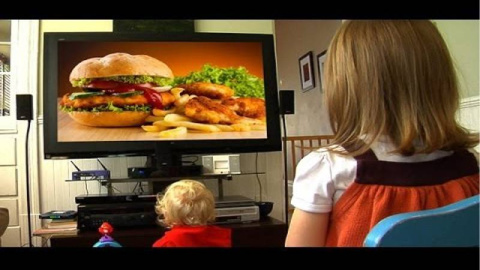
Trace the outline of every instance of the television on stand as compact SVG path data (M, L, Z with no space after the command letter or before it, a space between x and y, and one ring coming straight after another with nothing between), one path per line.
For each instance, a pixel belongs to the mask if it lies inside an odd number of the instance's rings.
M275 57L273 36L260 34L230 34L196 33L187 35L106 33L45 33L44 55L44 152L46 159L61 158L87 158L117 156L149 156L156 168L181 165L181 157L185 154L236 153L276 151L281 150L281 141Z

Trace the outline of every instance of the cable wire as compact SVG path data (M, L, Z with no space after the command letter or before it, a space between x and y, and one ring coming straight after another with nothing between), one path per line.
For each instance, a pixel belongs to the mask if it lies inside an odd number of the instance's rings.
M28 229L28 235L29 247L33 247L32 242L32 237L31 218L30 197L30 190L29 181L30 183L29 176L29 152L28 141L31 122L30 118L28 121L26 136L25 145L25 153L26 173L26 193L27 199Z
M281 113L283 128L284 133L283 142L283 148L284 168L284 178L285 200L285 222L288 228L289 224L288 219L289 221L288 209L289 211L289 204L288 197L289 199L288 192L288 178L287 157L287 131L286 126L285 115Z
M260 191L259 199L261 203L262 201L262 185L259 177L258 170L258 152L256 152L255 167L255 171L257 182L259 186L259 193Z

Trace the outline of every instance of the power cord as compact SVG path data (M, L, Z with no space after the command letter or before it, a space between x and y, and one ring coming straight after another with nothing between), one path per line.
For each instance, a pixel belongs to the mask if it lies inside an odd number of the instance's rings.
M285 222L288 229L289 221L288 223L289 217L288 213L289 207L289 203L288 198L289 200L288 191L288 174L287 161L288 163L287 156L287 133L285 116L283 113L281 114L282 120L284 135L282 139L283 149L284 169L284 176L285 202Z
M29 182L30 184L29 173L29 145L28 141L31 122L29 118L28 122L26 134L25 146L25 150L26 176L26 185L27 193L26 191L27 201L27 212L28 218L27 216L28 222L28 235L29 247L33 247L32 242L32 237L31 218L30 197L30 189Z
M191 155L187 156L183 156L182 159L182 164L185 163L189 164L190 165L196 165L196 163L199 159L199 157L194 155ZM195 159L191 161L192 160L183 160L183 158L195 158Z
M255 167L255 171L257 182L259 186L259 190L260 192L259 199L261 203L262 201L262 186L261 182L259 178L258 169L258 152L256 152Z
M89 194L87 182L87 180L85 177L84 181L86 193L88 196Z

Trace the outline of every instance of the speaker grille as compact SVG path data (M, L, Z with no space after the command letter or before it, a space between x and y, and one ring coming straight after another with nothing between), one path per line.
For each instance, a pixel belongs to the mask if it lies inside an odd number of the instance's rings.
M20 94L16 95L16 102L17 120L32 120L33 118L33 103L32 101L33 99L31 94Z
M282 90L278 93L280 93L280 113L283 114L294 114L294 90Z

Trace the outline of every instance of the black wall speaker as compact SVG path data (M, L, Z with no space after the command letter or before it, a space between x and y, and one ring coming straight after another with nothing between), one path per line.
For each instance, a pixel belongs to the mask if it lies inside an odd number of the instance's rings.
M33 99L31 94L19 94L17 95L16 96L16 104L17 116L17 120L32 120L33 118Z
M280 98L280 113L283 114L294 114L294 90L281 90L280 92L279 90Z

